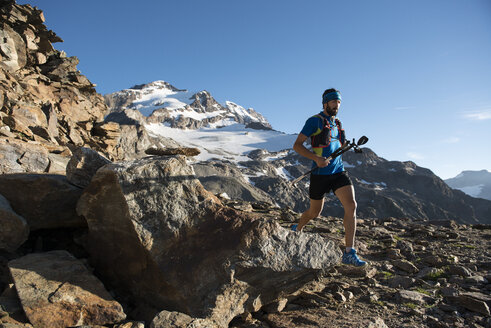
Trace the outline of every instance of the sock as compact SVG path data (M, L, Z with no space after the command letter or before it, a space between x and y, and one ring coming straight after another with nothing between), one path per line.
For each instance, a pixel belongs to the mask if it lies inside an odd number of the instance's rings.
M351 247L346 247L345 252L348 253L354 248Z

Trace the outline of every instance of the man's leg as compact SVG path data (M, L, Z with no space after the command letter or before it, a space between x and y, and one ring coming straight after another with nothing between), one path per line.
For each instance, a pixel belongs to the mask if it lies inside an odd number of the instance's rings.
M324 204L324 200L323 198L319 200L311 199L310 200L310 205L309 209L302 213L298 226L296 227L296 231L301 231L304 226L312 219L318 217L322 210Z
M352 185L345 185L345 186L338 188L335 192L336 195L341 202L344 208L345 212L343 222L345 229L345 244L347 249L343 254L342 263L347 264L358 266L363 266L367 263L358 257L354 248L354 242L356 230L356 203L354 193L354 189Z
M354 189L352 185L347 185L336 189L335 194L340 201L344 209L344 215L343 222L345 230L345 246L354 248L354 242L356 230L356 209L357 205L355 200L355 196Z

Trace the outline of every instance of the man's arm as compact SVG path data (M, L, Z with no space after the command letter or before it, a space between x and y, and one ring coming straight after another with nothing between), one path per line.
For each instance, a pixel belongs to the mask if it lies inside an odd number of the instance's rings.
M302 156L312 160L316 162L317 166L320 168L324 167L328 165L330 161L323 157L319 156L316 154L307 149L303 144L307 139L308 137L301 133L300 133L297 138L293 146L293 150L294 150L299 154Z

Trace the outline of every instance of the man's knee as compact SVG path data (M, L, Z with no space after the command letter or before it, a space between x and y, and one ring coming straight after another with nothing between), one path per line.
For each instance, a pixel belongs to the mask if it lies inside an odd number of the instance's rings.
M355 200L351 200L353 201L345 202L344 206L344 210L349 213L355 213L356 211L357 206L357 202Z

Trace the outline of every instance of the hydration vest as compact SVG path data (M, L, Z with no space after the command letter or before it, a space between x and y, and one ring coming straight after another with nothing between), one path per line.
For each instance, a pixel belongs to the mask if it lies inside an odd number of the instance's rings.
M311 144L313 148L323 148L328 147L331 141L331 125L328 119L318 114L313 116L320 118L322 121L323 126L322 131L318 134L311 136ZM336 117L335 122L338 129L339 140L342 146L345 141L345 132L342 128L341 123Z

